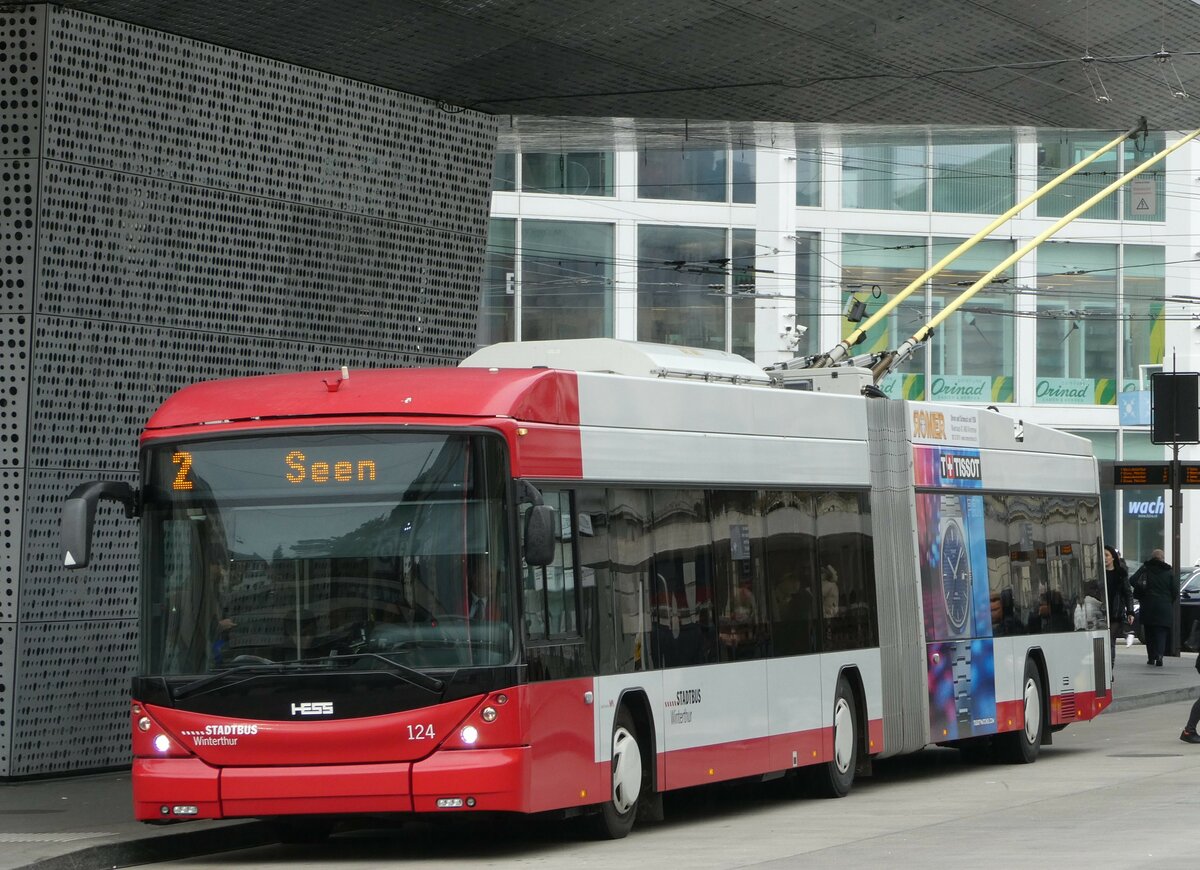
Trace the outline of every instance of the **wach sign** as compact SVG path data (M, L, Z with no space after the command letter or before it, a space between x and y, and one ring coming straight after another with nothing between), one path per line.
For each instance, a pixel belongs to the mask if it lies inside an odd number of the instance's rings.
M1165 515L1165 501L1161 496L1154 500L1140 501L1131 500L1126 503L1126 513L1131 517L1142 519L1158 519Z

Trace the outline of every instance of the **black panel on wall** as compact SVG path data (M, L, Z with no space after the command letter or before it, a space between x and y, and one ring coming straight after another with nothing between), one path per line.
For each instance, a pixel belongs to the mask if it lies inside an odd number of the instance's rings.
M192 381L277 371L452 364L473 350L496 129L494 118L471 112L446 112L419 98L57 7L34 6L0 11L0 50L20 59L0 79L0 192L6 200L0 285L0 778L104 768L128 763L128 685L138 663L137 525L106 506L99 515L93 566L71 574L59 566L58 524L61 501L77 482L98 477L135 481L137 434L156 405L177 388Z

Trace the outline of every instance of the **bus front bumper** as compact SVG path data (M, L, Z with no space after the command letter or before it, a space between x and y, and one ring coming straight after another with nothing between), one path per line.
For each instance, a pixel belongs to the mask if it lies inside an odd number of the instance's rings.
M134 759L132 774L135 819L148 822L160 822L272 816L384 813L437 813L483 811L530 812L530 747L438 751L418 762L337 765L216 768L197 758Z

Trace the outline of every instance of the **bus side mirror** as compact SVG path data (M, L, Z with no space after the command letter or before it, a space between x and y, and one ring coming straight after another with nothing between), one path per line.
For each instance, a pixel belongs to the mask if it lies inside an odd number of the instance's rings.
M526 516L524 532L524 556L526 564L539 567L548 565L553 562L555 550L555 537L556 513L550 506L540 504L531 506Z
M96 481L79 485L70 495L63 506L61 532L65 567L74 569L86 567L90 560L90 552L96 508L100 498L118 501L124 505L126 517L134 517L137 513L137 494L126 482Z

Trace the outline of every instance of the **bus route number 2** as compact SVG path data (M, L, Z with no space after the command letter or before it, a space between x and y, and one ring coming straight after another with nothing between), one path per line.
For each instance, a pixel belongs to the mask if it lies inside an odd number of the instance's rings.
M192 453L185 451L178 451L173 454L172 459L173 463L179 466L178 470L172 484L172 489L176 491L188 491L193 489L194 483L189 477L193 460Z
M435 738L434 726L431 722L430 724L411 724L407 726L408 740L431 740Z

